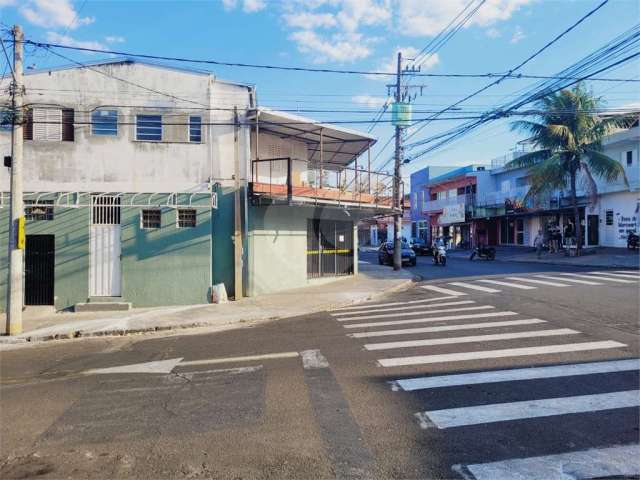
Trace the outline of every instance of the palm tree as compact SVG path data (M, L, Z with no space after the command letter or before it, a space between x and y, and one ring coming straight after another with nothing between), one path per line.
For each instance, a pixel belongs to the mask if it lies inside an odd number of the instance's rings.
M579 177L582 181L590 202L595 202L597 198L597 190L594 175L610 183L621 177L628 187L628 183L622 164L602 153L602 138L617 129L629 126L630 119L626 117L615 117L601 118L596 113L601 103L600 99L595 97L580 84L576 84L572 89L550 94L536 102L535 120L524 120L513 122L510 129L528 133L537 150L523 155L508 163L507 168L529 167L530 188L524 200L535 198L558 189L570 188L576 236L577 254L580 254L582 243L576 183Z

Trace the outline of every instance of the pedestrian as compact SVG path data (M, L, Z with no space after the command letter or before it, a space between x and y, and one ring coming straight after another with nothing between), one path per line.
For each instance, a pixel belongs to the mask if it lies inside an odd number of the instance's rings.
M540 259L544 242L544 237L542 229L539 229L537 235L534 240L534 245L536 249L536 254L538 259Z

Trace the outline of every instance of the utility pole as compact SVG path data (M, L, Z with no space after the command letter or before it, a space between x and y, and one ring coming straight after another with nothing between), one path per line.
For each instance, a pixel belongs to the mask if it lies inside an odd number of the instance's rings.
M239 300L243 295L243 250L241 205L240 161L239 158L239 127L237 107L234 107L234 299Z
M400 186L401 178L402 152L402 128L397 120L395 128L395 159L393 185L394 224L394 237L393 270L400 270L402 265L401 252L401 238L402 202ZM402 99L401 90L402 66L402 53L398 51L397 62L397 68L396 89L395 96L396 108L397 110Z
M23 205L23 180L22 175L23 153L23 123L24 119L23 104L23 32L21 27L17 25L13 27L14 47L14 58L13 79L11 88L13 117L12 126L12 139L10 183L10 202L11 206L8 249L9 263L7 302L6 311L7 316L6 331L7 335L16 335L22 333L23 283L24 214Z

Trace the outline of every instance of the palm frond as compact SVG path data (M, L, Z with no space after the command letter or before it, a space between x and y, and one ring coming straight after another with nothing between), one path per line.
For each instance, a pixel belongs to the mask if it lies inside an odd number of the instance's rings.
M582 162L581 169L583 174L582 181L583 186L587 194L589 204L594 205L597 201L597 197L598 193L597 186L589 167L586 162Z
M566 186L568 178L568 171L561 156L559 155L554 155L541 162L531 167L529 171L530 188L528 192L525 196L525 200L532 198L557 189L561 189Z
M591 173L598 177L599 177L608 182L613 182L618 180L621 176L627 188L629 185L624 168L619 162L600 152L595 150L589 149L585 151L585 156L583 161L588 167Z
M510 169L520 168L525 167L530 168L541 162L545 161L553 155L553 151L546 149L527 153L518 157L515 159L505 164L505 168Z

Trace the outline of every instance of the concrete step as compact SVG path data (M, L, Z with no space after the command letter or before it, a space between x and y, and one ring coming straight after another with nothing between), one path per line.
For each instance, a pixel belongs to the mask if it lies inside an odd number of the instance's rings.
M119 296L107 297L99 296L101 297L89 297L87 301L89 303L119 303L123 302L123 297Z
M117 311L127 311L131 309L132 305L130 302L114 301L101 302L95 301L91 301L86 303L78 303L74 305L74 312L94 312Z

